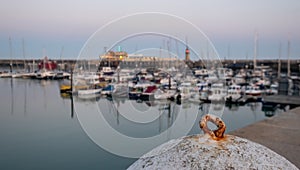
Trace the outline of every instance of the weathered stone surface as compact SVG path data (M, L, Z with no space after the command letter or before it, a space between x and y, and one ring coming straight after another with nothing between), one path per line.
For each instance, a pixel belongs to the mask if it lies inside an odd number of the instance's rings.
M297 167L281 156L269 149L261 145L242 138L230 135L226 135L222 140L214 140L207 134L203 135L197 135L185 137L178 139L172 140L154 149L140 158L127 169L297 169Z

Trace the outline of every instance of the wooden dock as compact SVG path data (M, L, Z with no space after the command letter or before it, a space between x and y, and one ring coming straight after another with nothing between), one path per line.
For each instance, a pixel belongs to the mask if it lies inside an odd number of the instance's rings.
M253 124L232 132L230 134L245 138L263 145L269 148L279 154L283 156L299 168L300 168L300 122L300 107L291 110L274 116Z

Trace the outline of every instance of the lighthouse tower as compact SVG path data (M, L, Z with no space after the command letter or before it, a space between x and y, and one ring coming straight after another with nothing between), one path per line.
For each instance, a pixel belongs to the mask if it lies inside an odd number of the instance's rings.
M185 61L190 61L190 51L188 47L189 46L186 46L185 55Z

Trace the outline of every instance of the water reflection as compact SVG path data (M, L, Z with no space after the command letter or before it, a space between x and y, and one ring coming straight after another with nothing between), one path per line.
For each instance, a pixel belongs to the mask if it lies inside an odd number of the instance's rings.
M222 103L200 103L200 104L188 102L178 103L170 101L150 101L134 100L130 100L126 98L109 98L100 95L95 95L84 98L76 96L74 97L77 102L87 102L91 104L97 103L100 109L108 121L113 127L118 126L123 123L127 125L129 121L124 115L120 114L120 110L122 112L127 111L129 106L133 106L139 111L149 111L149 109L154 108L151 112L152 114L157 113L160 115L154 122L158 121L158 129L157 133L160 133L172 126L172 124L178 115L179 111L182 111L185 117L185 121L191 111L197 114L198 118L208 113L217 115L230 120L229 123L235 122L234 119L239 119L240 124L236 124L229 128L230 131L247 125L253 122L261 120L266 117L274 116L276 112L280 109L276 106L272 111L268 110L265 110L263 105L259 102L252 102L245 105ZM122 128L118 128L122 134L126 127L122 126ZM72 106L72 113L71 115L74 115L74 106ZM235 115L228 115L228 112L230 112ZM155 124L153 121L151 126ZM75 103L72 100L72 105ZM265 114L261 114L262 111ZM164 126L163 123L167 123ZM114 118L111 117L112 114ZM69 99L73 99L72 97ZM136 124L133 126L137 126Z
M98 105L105 118L113 128L117 129L120 133L135 137L143 137L156 135L165 131L170 128L181 110L184 117L183 118L182 122L187 122L189 114L193 113L197 115L197 119L208 113L221 114L224 112L223 119L227 120L229 125L228 132L233 130L263 119L263 118L272 116L279 110L277 108L271 112L260 109L263 107L262 103L258 102L249 103L245 105L214 103L202 103L200 104L185 102L178 104L176 102L166 101L143 101L129 100L125 98L107 98L100 96L90 100L74 99L78 102L88 102L92 103L96 102ZM132 112L135 110L131 110L127 107L134 107L137 112L146 112L149 114L158 114L157 119L148 124L141 124L135 123L126 117L127 112ZM198 125L196 122L195 129L191 130L190 134L199 133ZM136 128L141 130L137 133L136 130L131 131L129 125ZM156 130L152 127L157 127L157 130ZM147 134L143 133L147 130Z
M81 128L72 109L72 98L59 93L58 81L44 81L21 79L8 79L0 79L0 90L1 94L0 103L0 121L1 119L0 128L1 139L0 142L1 149L0 158L0 169L57 169L58 166L64 169L83 169L87 167L91 167L95 169L124 169L130 165L134 160L116 156L100 148L90 140Z
M59 93L59 82L55 81L44 81L20 79L0 79L0 89L2 97L0 104L1 111L0 118L1 122L0 127L1 137L0 144L2 148L0 155L3 159L0 162L0 169L33 169L45 169L42 167L48 167L52 169L59 165L48 160L62 161L58 164L70 169L84 169L84 167L91 166L97 169L123 169L130 165L134 160L117 156L106 151L91 141L89 137L82 128L78 120L84 123L101 124L101 129L93 129L93 132L98 135L102 133L106 134L105 140L103 136L99 139L115 145L118 150L137 148L136 142L129 146L123 145L118 138L113 138L113 133L108 132L108 127L103 125L108 122L110 127L116 129L119 133L140 139L144 137L152 137L159 134L164 134L163 140L159 141L154 138L150 138L153 144L149 144L141 149L141 152L145 152L159 144L168 140L182 136L182 134L198 134L200 131L198 122L201 117L211 111L218 112L224 110L223 119L226 123L227 127L227 132L243 127L257 121L262 120L271 115L275 115L288 107L282 106L272 107L273 110L266 110L261 103L252 103L244 105L227 105L223 108L220 104L215 104L205 103L199 104L183 102L179 104L175 102L165 101L132 101L125 98L106 98L102 96L94 96L90 98L81 98ZM135 114L141 117L153 116L156 120L146 123L135 123L126 117L131 114ZM90 119L94 116L99 116L99 109L103 114L103 118L106 122L95 120L91 123L89 119L85 123L83 118ZM192 128L186 133L183 130L171 128L176 127L183 128L192 124ZM35 161L39 159L39 164ZM18 164L14 164L17 160ZM145 144L138 144L142 146Z
M58 82L46 80L17 79L13 78L9 78L5 79L1 79L0 82L1 90L1 94L6 97L1 98L3 100L2 104L2 108L8 109L8 113L12 115L19 113L21 113L25 116L28 116L33 110L37 109L41 113L45 113L49 112L49 110L53 109L52 104L60 102L65 105L65 102L68 101L73 102L70 94L65 94L61 93L61 95L57 89L57 84ZM53 99L57 97L56 96L60 96L61 100ZM69 102L67 102L69 107ZM75 114L70 114L73 115Z
M239 104L235 103L226 103L226 108L227 106L228 110L232 111L236 111L234 112L238 111L238 110L240 106Z
M238 112L244 112L251 113L253 117L250 119L253 123L260 120L264 117L268 117L274 116L279 109L283 110L286 108L280 106L272 107L272 110L265 109L267 108L259 102L246 103L246 105L217 103L213 103L209 104L205 103L198 104L190 103L191 102L176 103L168 101L167 102L163 101L146 101L136 100L134 105L138 105L140 103L144 104L136 107L142 110L147 110L152 107L157 107L156 113L158 111L160 115L168 114L167 124L166 129L172 125L172 120L177 117L171 115L177 112L171 108L179 107L184 110L186 116L188 111L193 105L198 107L197 114L201 116L208 113L217 115L222 116L222 113L229 111L233 113ZM100 100L105 98L109 102L107 105L110 109L107 113L114 115L117 126L124 118L119 112L120 107L125 104L128 99L124 98L120 99L116 98L106 98L99 94L95 95L81 97L79 96L75 98L76 101L85 102L99 102ZM162 117L160 116L158 120L160 122L158 128L158 132L162 132ZM71 101L72 106L71 109L71 117L75 116L74 115L74 101ZM264 113L264 116L260 116L260 111ZM239 108L244 108L240 111ZM61 97L65 97L63 94ZM70 99L74 99L67 97ZM100 106L103 108L104 106ZM165 112L169 112L167 114Z
M279 105L280 104L272 103L263 102L262 104L261 111L262 111L264 112L266 117L271 117L275 115L277 109L278 110L280 108Z
M105 119L110 125L112 127L117 130L121 133L129 136L138 137L147 137L159 134L163 132L173 125L174 122L177 117L180 110L186 110L191 106L188 104L186 104L187 107L180 106L173 102L167 101L143 101L129 100L125 98L102 98L99 100L95 101L99 108ZM143 123L132 120L132 115L142 116L149 117L153 116L158 118L152 121ZM140 129L147 129L147 134L142 130L137 132ZM133 127L137 130L132 131L127 130ZM95 113L98 110L94 110Z
M247 104L250 108L254 117L254 120L256 123L257 119L257 112L259 107L259 103L257 102L251 102Z
M27 83L25 83L24 96L24 114L26 117L27 111Z
M14 112L14 91L13 82L13 78L10 79L11 94L11 114L15 113Z

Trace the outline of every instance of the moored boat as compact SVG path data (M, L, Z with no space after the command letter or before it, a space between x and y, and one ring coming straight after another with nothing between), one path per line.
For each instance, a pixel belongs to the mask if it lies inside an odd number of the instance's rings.
M227 95L225 99L226 99L226 102L233 103L239 102L238 101L241 97L242 99L242 93L241 95L242 89L241 91L241 86L239 85L234 84L234 85L229 86L228 88Z
M210 91L211 91L211 95L209 97L208 95L208 100L213 101L221 101L225 100L225 97L227 94L226 90L223 84L224 83L214 83L216 84L212 84Z
M71 74L66 72L60 71L56 72L55 71L55 76L53 78L57 80L61 79L65 79L65 78L69 79L71 75Z
M159 89L155 91L154 95L154 99L159 100L164 100L174 97L174 96L176 93L176 91L174 90L165 90Z
M111 95L115 88L114 85L110 84L108 85L102 89L101 94L104 95Z
M36 73L35 78L38 79L53 79L55 77L55 73L51 71L44 70L40 70L42 71Z
M154 85L150 85L152 86L148 86L145 91L141 93L140 98L142 100L153 100L154 98L154 94L157 89L158 88Z
M12 77L12 73L8 72L3 72L0 74L0 78L11 78Z
M256 96L261 96L262 92L259 87L260 86L251 85L250 86L246 86L245 94L248 96L253 96L258 97Z
M129 86L129 91L128 96L129 94L129 99L133 99L136 100L140 98L141 94L145 91L148 86L152 86L152 84L148 82L138 82L140 83L135 84L137 85Z
M97 89L84 89L78 90L78 94L79 96L82 95L86 95L97 94L101 93L101 89L99 88Z

